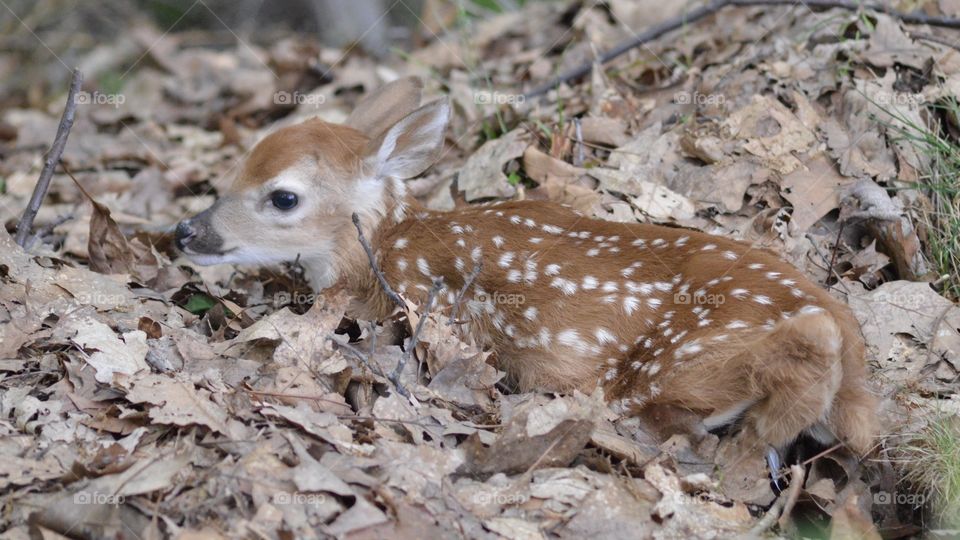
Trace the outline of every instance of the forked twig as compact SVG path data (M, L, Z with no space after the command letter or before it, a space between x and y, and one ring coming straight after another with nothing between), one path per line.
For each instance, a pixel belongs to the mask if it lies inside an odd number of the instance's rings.
M362 230L359 217L357 213L352 213L352 220L357 230L359 240L368 258L370 266L382 289L389 299L401 308L401 310L406 310L406 304L402 298L393 290L387 282L385 277L377 262L371 246L365 236Z
M426 320L432 311L437 295L444 285L442 276L433 278L433 284L428 294L427 300L422 307L421 315L416 327L411 338L409 346L401 358L392 375L393 379L399 382L401 372L413 354L419 341ZM418 376L420 372L420 367L418 364Z
M67 98L66 104L52 145L46 157L42 170L27 207L21 217L17 226L15 240L19 246L26 248L26 242L32 229L33 222L41 206L50 185L54 171L61 158L70 131L74 122L78 101L76 97L80 89L83 79L82 73L75 69L73 75Z
M781 528L785 525L786 519L793 508L802 489L805 477L805 469L799 465L791 465L791 479L789 489L781 494L761 519L757 521L747 534L741 538L748 539L761 538L769 529L779 522Z
M460 322L458 319L460 306L467 291L471 287L478 276L482 269L482 261L477 261L470 275L468 275L464 283L463 288L459 291L453 304L448 322L448 326Z

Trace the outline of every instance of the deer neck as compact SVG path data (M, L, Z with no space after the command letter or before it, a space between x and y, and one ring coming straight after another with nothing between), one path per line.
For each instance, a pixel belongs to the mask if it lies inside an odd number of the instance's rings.
M350 229L337 236L341 239L337 254L339 274L336 284L344 289L355 299L351 311L357 317L373 320L384 318L390 314L396 306L388 297L381 286L368 257L358 237L356 227L351 224ZM418 202L403 189L401 184L400 189L388 189L382 211L370 212L360 215L360 226L367 241L371 247L375 257L379 261L381 253L390 247L387 242L396 228L407 222L409 216L422 210ZM378 269L383 270L378 261Z

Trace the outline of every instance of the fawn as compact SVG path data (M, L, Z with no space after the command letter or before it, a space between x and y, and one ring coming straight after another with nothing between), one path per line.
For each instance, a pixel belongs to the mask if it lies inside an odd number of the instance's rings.
M268 264L299 259L315 287L345 286L355 298L356 316L376 320L388 316L394 308L358 241L351 216L355 213L387 282L401 294L423 304L435 278L443 278L438 305L451 309L464 285L472 279L459 310L467 333L495 352L498 364L522 390L589 392L601 384L616 411L652 419L663 428L675 424L696 433L741 420L745 436L782 450L802 432L825 442L842 441L860 455L869 451L875 431L875 399L867 388L864 348L857 321L849 310L777 256L742 243L691 230L646 224L623 224L588 218L555 203L526 201L473 206L448 213L421 210L406 193L404 181L425 171L441 152L450 109L444 100L419 107L421 85L412 77L385 85L360 102L344 126L313 119L275 131L256 145L229 188L211 208L178 224L175 243L199 264L229 263Z

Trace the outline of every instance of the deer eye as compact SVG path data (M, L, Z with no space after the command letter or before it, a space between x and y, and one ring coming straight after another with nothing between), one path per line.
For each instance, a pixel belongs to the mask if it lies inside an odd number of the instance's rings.
M271 202L277 209L284 210L289 210L295 207L298 203L298 196L292 192L279 190L271 193Z

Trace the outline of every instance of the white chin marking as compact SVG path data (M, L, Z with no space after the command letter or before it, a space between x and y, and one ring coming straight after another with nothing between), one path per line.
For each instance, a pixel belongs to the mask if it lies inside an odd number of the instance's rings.
M221 255L198 254L190 253L184 253L190 261L199 265L207 266L226 263L225 256Z

